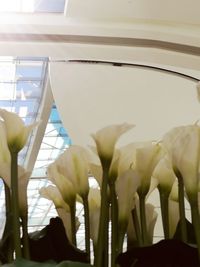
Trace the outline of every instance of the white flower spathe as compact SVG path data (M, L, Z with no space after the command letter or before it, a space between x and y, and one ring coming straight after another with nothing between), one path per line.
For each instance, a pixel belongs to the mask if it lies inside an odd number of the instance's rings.
M125 123L123 124L115 125L111 125L103 128L96 132L96 134L92 134L91 136L92 136L96 144L98 154L101 160L103 159L104 160L111 162L114 151L115 145L121 135L129 130L135 126Z
M118 202L118 212L119 224L127 225L128 223L129 215L134 205L134 200L135 194L141 181L136 171L132 169L128 169L128 170L118 177L116 181L116 190Z
M174 182L176 178L175 174L173 170L171 162L167 156L167 154L165 157L161 158L161 159L156 166L153 172L153 177L157 179L160 189L169 194L170 193Z
M70 180L77 192L81 197L85 197L88 195L89 189L89 183L88 179L89 171L89 164L87 154L87 150L84 148L80 146L75 145L71 145L56 161L57 167L58 165L58 170L69 180Z
M160 145L155 143L156 144L152 143L151 144L147 144L140 148L136 149L136 165L135 169L136 169L141 179L141 185L138 189L138 193L142 195L146 196L148 192L150 187L152 174L154 170L155 167L160 159L160 155L161 149Z
M170 140L171 136L175 131L176 138L172 140L172 145L169 146L170 151L171 155L173 168L175 171L175 173L180 172L183 179L184 184L187 195L190 200L196 199L198 190L199 178L199 174L200 152L200 129L198 125L190 125L172 129L169 133L164 136L164 142L166 145L166 139Z
M90 227L90 231L91 239L93 240L94 246L96 246L98 239L99 220L100 216L101 196L100 191L100 190L96 188L90 188L88 197L89 209Z
M60 192L64 201L70 206L73 206L75 202L76 198L76 191L72 182L68 179L62 174L58 171L58 166L55 164L57 163L53 163L49 165L47 169L47 175L54 184L56 185Z
M10 186L10 179L11 173L10 175L11 158L9 149L7 143L6 134L5 123L2 121L0 121L0 177L3 178L4 182L9 186Z
M70 209L68 205L63 199L61 194L57 187L52 185L48 185L50 186L40 188L39 191L39 192L42 197L47 199L53 201L54 204L56 209L60 209L59 208L63 209L67 212L70 212Z
M3 120L5 124L7 141L8 146L10 150L11 151L15 152L19 152L25 145L27 141L29 135L33 128L37 125L38 125L38 122L32 124L26 127L22 119L16 114L3 109L0 109L0 116Z

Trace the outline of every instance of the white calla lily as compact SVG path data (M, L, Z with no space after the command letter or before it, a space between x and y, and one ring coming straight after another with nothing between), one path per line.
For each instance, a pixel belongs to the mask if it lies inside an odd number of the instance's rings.
M167 156L165 156L159 161L155 168L153 172L153 177L157 179L160 189L166 193L170 193L174 182L176 178L175 174L173 170L171 162Z
M67 212L70 212L70 209L68 205L63 199L61 194L57 187L52 185L48 185L50 186L40 188L39 190L40 196L49 200L53 201L54 204L56 209L63 209Z
M90 188L89 194L88 196L89 208L90 226L90 234L92 241L93 239L94 247L97 245L98 237L99 221L100 215L100 211L101 199L100 190L96 188Z
M184 189L190 204L191 210L192 221L194 229L198 250L198 254L200 255L200 230L199 232L200 219L198 209L198 196L199 174L200 152L200 127L196 124L194 125L182 126L177 135L175 140L170 148L173 167L176 175L178 179L179 189L179 200L180 218L180 222L182 238L185 242L187 240L187 236L185 216L184 199ZM165 144L167 137L170 141L170 134L175 130L172 130L163 137Z
M175 158L175 160L177 163L177 167L180 172L181 172L184 182L185 189L187 194L188 198L191 199L197 195L198 189L199 178L198 174L199 170L200 154L200 131L199 126L195 125L190 127L189 126L188 133L186 133L186 135L181 137L180 140L180 148L182 152L181 154L182 154L180 158ZM174 156L175 157L176 157L176 152Z
M59 172L56 164L54 163L53 163L49 165L47 169L47 175L55 185L56 185L60 192L64 200L69 206L73 206L75 202L76 198L76 191L72 182Z
M70 242L72 243L72 234L71 225L70 220L71 222L71 216L70 212L67 212L66 209L59 207L61 208L56 208L56 210L63 223L65 230L67 236ZM76 232L77 232L80 225L80 222L77 216L76 219Z
M127 227L129 216L130 213L134 205L133 204L134 199L137 189L140 184L140 178L135 170L131 169L129 169L116 179L116 191L118 199L118 214L119 224L124 225Z
M183 126L178 126L180 127L176 127L172 129L164 135L162 142L162 144L164 148L168 153L170 155L172 154L172 150L179 137L183 132L185 127Z
M135 161L136 145L136 143L131 143L127 145L126 146L120 147L119 151L119 155L118 172L119 175L123 174L125 171L132 167L134 167Z
M199 176L200 149L200 129L198 125L191 125L178 128L177 127L176 138L173 142L173 147L171 147L172 162L175 172L179 171L181 174L183 179L186 192L189 199L192 200L192 198L196 199L197 194L198 190ZM170 141L171 131L163 137L166 144L166 139ZM176 130L172 130L172 132L174 131Z
M8 148L6 136L6 132L5 125L3 121L0 121L0 157L0 177L4 179L5 183L10 187L10 173L11 159L10 152Z
M100 206L101 202L101 197L100 190L97 188L93 188L91 187L89 191L88 199L89 203L89 207L91 211L95 209Z
M120 175L131 167L131 168L135 168L136 156L136 151L137 149L151 144L151 142L139 142L135 143L129 143L129 144L119 148L119 158L118 171L119 175Z
M109 171L109 182L113 182L111 183L115 182L116 178L117 180L118 174L118 167L120 154L118 149L115 149L114 152L112 160Z
M73 172L77 181L78 187L78 194L83 197L87 196L89 192L89 182L88 178L89 170L89 165L87 156L86 152L87 153L85 149L79 146L77 146L73 145L75 146L70 146L68 150L70 152L71 156L71 158L69 155L69 159L70 157L73 168Z
M59 156L53 164L56 165L57 171L63 175L65 178L70 180L70 181L73 185L77 192L77 184L75 179L73 179L72 180L71 174L70 176L71 170L69 173L67 166L66 153L67 149L60 155ZM74 178L74 176L72 177Z
M146 205L146 210L145 208L146 212L147 224L147 229L149 241L151 243L153 242L154 230L158 215L159 214L155 211L155 207L152 204L148 203Z
M146 203L145 205L145 209L147 221L147 232L149 244L153 242L154 230L156 222L158 217L158 213L155 211L155 207L151 204L150 203ZM127 231L128 238L132 245L133 244L134 244L138 246L137 234L136 231L133 221L132 215L130 214L128 226ZM135 204L135 211L137 214L138 219L140 222L140 214L139 203L139 199L136 199Z
M151 178L150 187L148 192L146 196L146 201L148 199L157 187L158 185L158 180L156 178L152 177Z
M22 119L16 114L12 112L7 111L3 109L0 109L0 116L3 120L5 124L6 129L7 143L10 150L11 151L15 152L19 152L25 145L27 141L28 137L30 133L37 124L38 126L38 122L32 124L26 127Z
M68 179L69 179L76 189L78 194L82 197L86 197L88 195L89 189L89 183L88 179L89 171L89 164L86 149L80 146L74 145L73 145L66 149L65 152L55 161L58 166L59 171Z
M130 124L124 123L125 124L113 125L112 125L105 127L98 131L94 134L91 135L93 138L96 144L97 149L100 159L111 161L114 152L114 148L117 141L121 135L129 130L135 126Z
M179 202L178 189L178 180L176 179L173 184L172 187L169 197L170 200L175 201L178 203Z
M151 143L151 144L144 145L143 147L139 148L136 149L136 166L135 168L141 178L141 185L138 189L138 193L145 196L148 192L150 187L152 174L156 165L160 158L160 154L161 148L159 144L155 144Z
M102 183L102 179L103 173L102 167L103 166L92 163L90 163L89 166L91 175L95 178L98 183L98 184L101 188Z

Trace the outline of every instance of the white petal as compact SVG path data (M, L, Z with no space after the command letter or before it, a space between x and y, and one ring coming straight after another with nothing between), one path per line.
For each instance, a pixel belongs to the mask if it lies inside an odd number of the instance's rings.
M103 128L96 133L91 135L96 143L98 153L100 158L101 158L112 161L111 160L113 155L115 145L118 139L122 134L126 132L130 129L134 127L134 125L129 125L131 124L123 123L125 124L115 125L111 125Z

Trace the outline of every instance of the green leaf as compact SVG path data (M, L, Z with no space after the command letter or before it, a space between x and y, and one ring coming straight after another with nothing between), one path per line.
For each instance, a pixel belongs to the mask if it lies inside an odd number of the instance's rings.
M77 262L65 261L62 262L55 266L58 267L91 267L91 265L89 264Z
M59 263L49 262L40 263L38 262L30 261L23 259L17 259L16 261L11 264L6 264L1 267L91 267L91 265L89 264L82 263L78 262L64 261L58 264Z

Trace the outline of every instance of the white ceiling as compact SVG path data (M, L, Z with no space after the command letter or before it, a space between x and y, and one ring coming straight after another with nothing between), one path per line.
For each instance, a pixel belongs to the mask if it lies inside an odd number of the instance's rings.
M50 63L50 68L51 84L54 97L64 125L67 129L74 143L86 146L92 143L92 139L90 134L95 132L102 127L111 124L116 124L125 122L137 125L134 129L123 137L121 143L125 143L137 141L156 140L161 139L163 134L174 126L185 124L191 124L197 121L200 117L200 105L197 98L196 85L193 81L167 73L146 69L140 69L128 67L118 67L110 65L101 64L65 63Z

